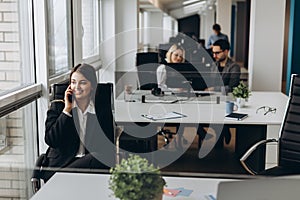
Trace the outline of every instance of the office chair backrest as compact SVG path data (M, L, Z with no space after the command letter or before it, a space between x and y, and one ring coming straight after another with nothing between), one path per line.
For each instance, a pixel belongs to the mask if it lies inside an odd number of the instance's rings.
M142 53L137 53L136 56L136 66L137 66L150 63L159 63L159 58L158 53L154 52L140 52Z
M165 58L166 58L166 54L171 46L174 44L178 43L176 42L172 43L162 44L159 44L158 48L159 56L159 61L160 63L164 63L164 64L166 63Z
M279 166L288 167L293 167L297 166L300 167L300 79L299 75L293 74L291 80L291 85L288 103L288 105L286 109L286 113L284 119L281 129L281 135L279 139Z
M111 83L99 83L97 86L95 97L95 109L97 116L99 122L104 131L105 134L110 141L115 144L115 134L114 113L114 107L113 88L113 84Z
M146 52L148 53L137 53L136 56L136 65L138 74L139 84L139 89L144 90L150 90L153 88L157 87L156 70L159 65L158 58L158 53L150 52Z
M65 91L69 85L69 83L56 83L51 86L51 90L50 101L55 100L63 100L64 98Z

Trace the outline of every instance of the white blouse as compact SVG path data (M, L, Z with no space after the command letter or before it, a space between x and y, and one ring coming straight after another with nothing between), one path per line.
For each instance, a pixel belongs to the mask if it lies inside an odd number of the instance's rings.
M166 66L162 64L162 65L159 66L156 71L157 76L157 80L158 88L161 88L163 92L164 91L167 89L166 81L167 79L166 69Z

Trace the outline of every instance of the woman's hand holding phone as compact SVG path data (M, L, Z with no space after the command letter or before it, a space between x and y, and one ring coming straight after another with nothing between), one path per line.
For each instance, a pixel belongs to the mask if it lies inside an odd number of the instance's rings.
M65 99L65 106L64 111L68 112L69 114L72 108L72 104L73 90L72 90L70 85L69 85L65 92L64 101Z

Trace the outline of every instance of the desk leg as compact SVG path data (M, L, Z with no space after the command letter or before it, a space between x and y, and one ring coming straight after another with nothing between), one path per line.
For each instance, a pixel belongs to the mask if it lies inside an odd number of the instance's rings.
M267 126L265 125L239 125L241 126L237 126L236 133L236 150L235 150L238 157L239 158L253 145L258 142L262 140L266 139L267 130ZM254 152L252 156L250 156L247 162L255 171L261 171L265 169L265 160L266 150L265 146L264 146Z

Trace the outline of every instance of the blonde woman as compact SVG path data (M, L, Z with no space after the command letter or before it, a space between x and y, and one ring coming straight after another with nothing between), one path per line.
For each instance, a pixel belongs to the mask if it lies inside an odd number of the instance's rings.
M165 59L167 63L184 63L185 61L185 50L181 47L175 44L171 46L166 54L166 59ZM166 66L163 64L159 66L156 71L157 76L157 80L158 88L161 88L162 91L166 91L167 90L166 79L167 81L166 70Z

